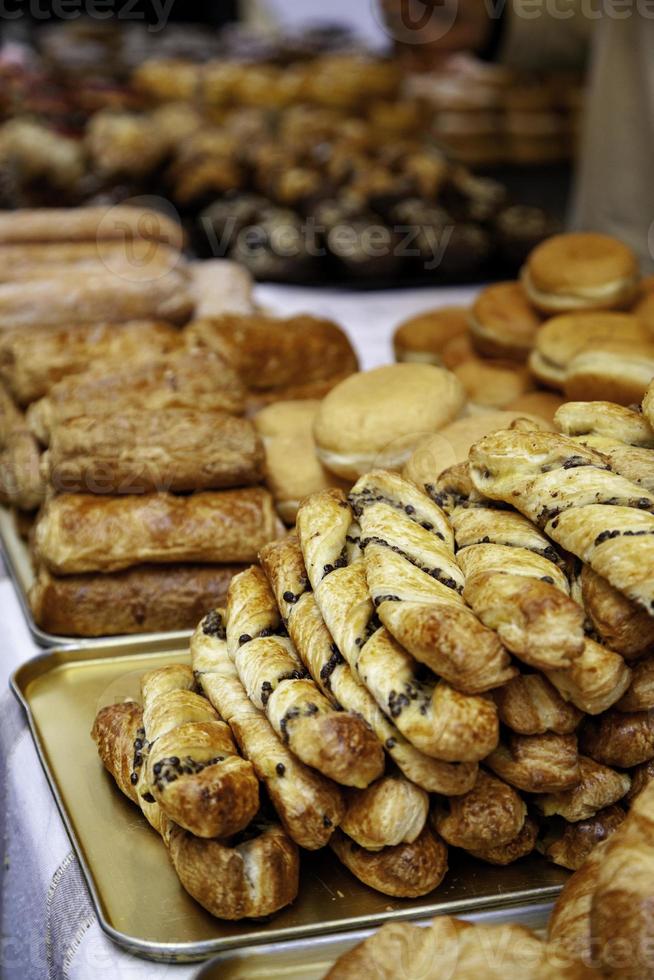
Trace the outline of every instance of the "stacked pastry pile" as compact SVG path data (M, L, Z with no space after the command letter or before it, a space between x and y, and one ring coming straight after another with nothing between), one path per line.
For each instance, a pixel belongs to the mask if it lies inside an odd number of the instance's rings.
M481 291L471 309L454 307L428 312L400 324L394 336L396 360L427 362L444 366L454 372L467 390L471 412L502 408L533 412L550 419L564 398L591 400L604 397L625 405L640 401L654 372L654 308L650 280L639 280L637 260L632 251L616 239L596 234L570 234L554 236L532 251L522 271L521 281L494 284Z

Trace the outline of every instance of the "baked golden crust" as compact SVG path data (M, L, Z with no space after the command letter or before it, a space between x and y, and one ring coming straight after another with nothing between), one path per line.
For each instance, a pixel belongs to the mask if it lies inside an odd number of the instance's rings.
M569 789L577 785L581 779L576 736L547 733L543 735L525 736L509 733L506 738L486 759L486 764L498 776L512 786L529 793L552 793Z
M573 400L606 398L612 402L627 406L641 402L654 371L654 337L648 341L637 344L622 340L602 341L600 349L587 349L579 352L565 367L564 390L567 398Z
M590 916L592 900L597 884L599 870L608 846L608 841L601 841L592 851L580 868L566 883L555 904L548 923L547 939L574 959L588 964L592 963L595 952L591 940Z
M264 457L262 445L251 422L223 413L214 413L178 408L158 411L120 410L111 415L85 415L67 419L55 425L51 433L49 449L44 457L44 471L55 491L113 494L159 491L185 492L253 485L262 481Z
M595 847L608 838L622 823L626 816L626 812L621 806L613 805L599 811L589 818L573 823L565 823L562 828L548 831L545 835L543 846L543 852L550 861L565 868L576 871L582 866Z
M65 575L98 571L113 572L144 563L196 562L209 563L235 563L255 560L259 548L277 535L277 521L271 496L260 487L216 492L207 491L183 498L162 492L136 496L108 497L89 494L65 494L49 499L42 510L35 528L35 548L38 558L52 573Z
M369 851L362 848L337 829L330 841L330 846L341 862L363 883L386 895L394 897L417 897L428 894L440 885L447 871L447 847L426 826L414 842L401 844L378 851Z
M18 408L11 395L3 383L0 383L0 450L5 448L11 435L16 432L25 428L25 420L23 414Z
M7 436L4 447L0 451L0 502L23 511L34 511L43 501L46 494L46 488L41 469L41 457L38 445L32 433L24 428L16 429Z
M650 656L648 659L635 664L632 671L631 682L629 687L615 707L620 711L633 712L646 711L654 709L654 657Z
M172 408L184 408L207 412L223 412L242 413L245 403L245 394L242 384L231 368L216 354L198 349L163 355L128 368L111 363L105 368L94 368L81 374L66 377L51 387L47 396L32 404L27 413L28 425L42 444L47 445L51 431L58 422L83 415L113 415L118 404L124 409L147 410L157 412Z
M654 618L612 586L607 580L596 573L588 565L584 565L581 574L581 596L585 610L593 630L609 648L617 652L627 660L637 659L645 654L654 651Z
M480 292L470 310L469 325L474 346L481 355L487 357L506 357L517 360L525 360L533 346L537 331L542 321L528 301L523 288L519 282L501 282L487 287Z
M527 815L526 804L511 786L481 769L476 784L468 793L460 797L436 802L431 814L432 826L447 844L467 850L481 850L495 846L503 846L514 840L522 829Z
M519 833L511 840L504 844L492 844L483 848L468 849L472 856L487 863L498 866L506 866L532 853L535 848L539 830L538 822L527 816Z
M325 846L344 814L344 802L340 788L304 764L287 748L271 726L264 713L252 704L228 655L225 637L224 613L216 609L200 622L191 640L191 652L194 671L206 695L229 724L242 753L251 762L258 777L265 785L271 800L286 831L299 846L312 850Z
M191 667L173 665L148 672L140 679L143 702L143 725L148 745L143 778L148 791L171 820L198 837L206 838L231 836L246 828L259 809L259 785L251 764L239 756L228 725L220 719L208 700L193 691L195 683Z
M591 715L597 715L605 711L618 701L629 687L632 675L621 656L587 637L584 643L583 651L568 668L549 671L547 675L549 680L566 700L570 701L579 709Z
M308 576L325 622L344 658L365 684L381 709L395 724L406 738L427 755L450 762L475 762L484 757L497 742L498 724L494 706L484 699L460 694L443 681L438 683L420 676L416 662L378 622L366 579L366 571L358 545L358 530L353 513L342 493L331 490L314 495L302 504L298 516L298 531Z
M500 721L517 734L528 735L544 734L549 731L561 735L570 734L575 731L583 716L582 712L573 705L565 701L550 682L542 674L520 674L501 688L493 692L493 699L497 707Z
M390 774L379 779L363 790L349 790L346 794L346 811L339 828L360 846L370 851L380 850L384 847L414 842L423 830L428 816L429 798L426 792L398 774Z
M172 352L182 345L182 333L169 323L145 320L120 323L107 322L88 324L65 325L58 327L32 325L28 331L21 328L3 331L0 335L0 376L19 404L25 405L46 395L52 387L66 376L83 372L90 368L92 363L130 365Z
M42 565L29 594L30 607L36 623L43 631L64 636L89 637L184 630L192 630L202 616L225 601L231 577L243 570L243 565L197 565L175 564L162 566L140 566L113 574L91 574L55 577Z
M568 401L559 408L554 417L555 426L564 434L571 437L602 436L632 447L654 449L654 432L643 414L632 409L604 400L602 401Z
M570 789L553 794L539 795L536 799L536 804L546 817L557 815L570 822L582 821L591 818L599 811L616 803L625 796L630 786L630 777L602 765L587 757L579 755L580 782Z
M338 710L332 695L326 697L308 674L287 634L265 574L259 567L253 566L233 579L228 593L226 629L228 649L249 697L257 707L263 709L276 732L300 759L328 777L345 785L363 788L379 776L383 766L383 755L380 743L364 719L356 714Z
M630 790L625 797L625 802L629 804L654 780L654 760L650 760L635 767L630 773L632 781Z
M456 338L468 335L468 310L464 307L452 306L439 308L414 316L398 325L393 336L394 355L397 361L416 361L424 363L442 364L441 353L448 343Z
M55 243L65 246L73 242L92 242L118 240L143 240L164 242L180 249L183 244L183 233L179 224L160 212L147 208L124 205L112 206L95 206L68 208L21 209L0 215L0 240L1 244Z
M627 713L612 709L598 718L587 718L580 731L580 750L603 765L629 768L654 759L654 717L652 712L637 712Z

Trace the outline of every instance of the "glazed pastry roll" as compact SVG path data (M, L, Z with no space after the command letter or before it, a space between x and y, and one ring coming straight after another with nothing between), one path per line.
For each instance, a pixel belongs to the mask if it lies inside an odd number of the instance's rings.
M551 793L569 789L577 785L581 778L577 748L577 739L575 735L559 735L548 733L544 735L524 736L511 733L485 761L488 767L498 776L512 786L529 793Z
M568 668L547 671L548 679L564 698L581 710L591 715L599 715L617 702L627 690L631 682L632 673L620 655L586 637L582 652Z
M28 425L42 444L47 445L54 426L62 421L84 415L113 415L119 402L122 409L158 412L172 408L183 408L206 412L225 411L238 414L244 409L244 389L231 368L217 355L196 350L163 355L128 368L112 363L106 369L98 368L65 378L53 386L46 397L32 404L27 413Z
M219 712L228 722L241 752L251 762L258 777L265 785L271 800L289 836L301 847L312 850L324 847L343 817L345 808L341 788L301 762L280 739L263 712L251 703L227 650L224 612L215 609L200 622L191 640L191 654L194 671L204 691Z
M591 941L590 917L593 895L597 886L599 871L607 850L608 841L602 841L594 848L577 873L570 877L564 886L556 902L548 923L547 937L550 942L576 960L589 964L593 962L595 951Z
M183 233L179 224L160 212L151 209L126 205L68 208L50 208L26 209L0 213L0 243L4 245L11 244L32 244L85 242L146 240L166 243L178 249L183 246Z
M164 322L146 320L121 323L108 322L44 327L33 325L28 329L18 328L0 332L0 377L18 403L24 406L46 395L54 385L68 375L82 373L91 367L108 369L112 363L122 368L173 352L182 346L182 333L172 325Z
M165 244L143 239L129 241L107 240L71 242L12 244L0 244L0 282L49 278L51 274L58 275L62 271L75 269L82 275L108 268L113 271L124 270L128 276L134 265L139 271L145 266L154 274L160 274L175 267L184 268L184 261L179 251Z
M428 816L429 798L426 792L398 774L391 774L381 778L362 790L348 790L345 797L346 809L339 828L360 846L370 851L378 851L385 847L414 842L423 830Z
M330 846L338 858L352 874L369 887L391 897L410 898L428 894L440 885L448 869L447 858L447 846L426 826L415 841L373 851L363 849L338 829L331 839Z
M630 805L636 798L654 779L654 758L637 766L630 772L631 780L631 787L625 798L625 802Z
M546 831L542 845L542 851L547 859L558 865L574 871L578 870L597 846L609 837L622 824L627 814L621 806L613 805L599 811L589 818L573 823L557 824Z
M88 494L64 494L48 500L38 519L35 530L35 550L38 558L53 574L68 575L95 572L114 572L145 563L164 564L180 562L212 564L255 561L259 548L278 535L278 524L271 497L261 487L247 489L200 493L190 496L176 496L164 493L111 497Z
M449 845L468 850L482 850L489 847L505 845L516 838L522 829L527 815L526 804L512 787L495 776L480 770L476 784L468 793L458 798L437 800L431 814L431 822L435 830Z
M242 565L173 564L169 565L145 565L112 574L93 573L60 577L52 575L45 566L40 568L29 594L30 605L35 622L45 632L63 636L93 637L187 630L193 629L202 616L219 604L224 603L231 578L244 569Z
M570 789L551 794L540 795L536 797L536 804L546 817L559 816L570 822L575 822L591 818L599 811L616 803L623 798L630 788L630 780L629 776L602 765L587 757L579 755L580 782Z
M32 511L39 507L44 500L46 489L41 470L41 459L38 445L32 433L25 429L13 431L0 453L0 502L23 511Z
M540 673L518 675L501 688L493 692L493 699L497 707L500 721L514 732L524 735L544 734L548 731L563 735L570 734L576 730L583 716L582 711L566 701L557 691L555 687Z
M56 425L52 432L48 451L44 454L43 472L56 492L114 494L144 493L150 491L184 492L246 486L260 483L263 473L263 447L250 421L223 413L208 413L191 409L165 409L159 412L117 409L112 415L85 415L67 419Z
M236 839L229 843L195 837L172 822L155 801L151 802L143 777L144 771L145 733L142 709L134 702L125 702L100 709L91 733L103 763L123 793L139 807L150 824L162 837L182 886L206 910L218 918L230 920L269 915L292 902L296 897L299 885L299 856L297 848L277 824L252 824L243 840Z
M79 271L66 269L43 279L0 284L0 328L22 327L86 323L113 320L117 322L139 319L160 319L183 324L192 314L193 304L186 277L177 269L149 277L147 271L130 270L128 275L118 269L114 271L102 265L102 268L82 275Z
M629 712L649 711L654 709L654 656L633 665L630 686L616 705L617 710Z
M580 750L601 764L623 768L630 768L654 759L654 714L650 711L626 713L613 709L600 717L586 719L580 733Z
M654 433L646 417L638 411L607 401L587 401L575 402L569 401L560 407L555 414L554 421L556 426L562 434L572 437L603 437L628 446L650 449L654 449Z
M534 851L539 831L538 822L527 816L519 833L512 839L504 844L493 844L480 848L469 849L469 853L474 857L487 863L498 866L506 866L526 856Z
M580 597L589 621L590 628L610 649L615 651L628 661L633 660L654 651L654 618L634 602L630 600L587 565L583 565L580 578Z

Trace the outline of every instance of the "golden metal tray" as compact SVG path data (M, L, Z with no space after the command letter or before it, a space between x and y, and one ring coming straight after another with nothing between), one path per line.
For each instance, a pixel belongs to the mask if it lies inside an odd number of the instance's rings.
M9 508L0 506L0 543L5 564L17 596L30 633L40 647L50 648L66 646L85 647L99 647L111 642L131 647L135 638L134 634L116 637L85 638L60 636L43 631L34 620L29 602L28 595L35 578L33 567L27 544L19 535L13 513ZM135 639L165 639L169 642L175 643L183 641L190 637L192 631L184 630L165 633L138 634Z
M107 704L138 696L140 674L156 666L189 660L185 645L167 640L132 640L129 647L107 641L103 646L68 648L46 652L17 669L11 686L25 708L40 758L88 884L102 928L111 939L132 952L148 958L167 961L197 961L231 949L373 927L389 919L423 919L438 914L458 914L552 902L569 874L535 856L503 869L486 866L463 855L451 854L451 869L444 884L431 895L417 900L394 900L368 889L340 865L328 849L316 854L303 853L301 894L293 905L270 919L231 924L212 918L184 892L170 864L163 844L136 808L119 791L101 765L89 734L97 709Z

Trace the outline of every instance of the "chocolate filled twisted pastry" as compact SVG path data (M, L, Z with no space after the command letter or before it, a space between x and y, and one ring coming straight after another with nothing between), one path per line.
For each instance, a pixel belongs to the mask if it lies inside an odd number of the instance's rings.
M463 796L453 799L436 801L430 817L432 826L447 844L467 850L476 850L505 845L514 840L522 829L527 815L527 809L523 800L513 788L492 774L480 770L477 781L472 790Z
M426 895L440 885L448 869L446 845L426 827L415 841L376 851L365 850L340 831L336 831L330 841L330 846L341 862L363 883L384 894L394 897L411 898Z
M627 713L613 709L600 717L586 719L580 731L580 747L582 752L602 764L622 768L630 768L654 759L654 713L645 711Z
M497 707L500 721L517 734L534 735L550 732L562 735L569 734L575 731L583 717L583 713L573 705L565 701L555 688L542 674L521 674L510 681L503 687L493 692L493 699Z
M360 846L370 851L380 850L384 847L414 842L423 830L428 816L429 798L426 792L397 773L384 776L363 790L348 790L345 797L346 811L339 828Z
M379 619L388 630L414 657L463 693L480 693L503 684L515 674L508 655L495 634L481 624L462 599L465 577L455 557L452 530L444 512L408 481L396 474L375 470L359 479L348 498L361 530L360 546L363 553L368 585Z
M143 724L147 746L143 779L150 795L170 819L200 838L226 837L239 832L248 825L259 809L259 785L251 764L238 755L229 727L218 715L207 699L194 692L195 682L191 668L183 665L174 665L147 672L140 680L143 703ZM138 763L140 751L137 745L134 758Z
M590 630L601 641L628 661L639 658L654 651L654 618L638 605L625 596L587 565L583 565L577 581L580 602L582 603L589 621Z
M555 904L548 923L547 937L548 941L574 959L589 965L593 962L590 919L592 899L597 885L599 870L608 846L608 839L597 845L577 872L566 883Z
M636 664L633 668L630 686L616 705L617 710L628 712L648 711L654 709L654 655Z
M255 706L263 710L278 735L303 762L343 785L365 787L380 774L383 763L381 748L376 737L365 721L357 715L339 710L333 698L327 698L309 676L287 633L265 575L261 568L253 566L232 579L228 593L226 631L228 650L250 699Z
M599 811L589 818L572 823L563 822L545 833L542 850L547 859L556 864L571 870L577 870L582 866L595 847L608 838L621 824L627 815L621 806L613 805Z
M577 785L581 781L576 736L551 734L528 736L522 736L511 733L486 759L486 765L498 776L512 786L529 793L552 793L569 789Z
M654 918L652 914L654 869L654 785L650 784L635 800L627 818L606 844L599 867L596 886L592 899L590 917L592 943L597 952L597 965L604 976L619 977L623 980L648 980L654 976Z
M191 640L191 653L194 672L204 692L219 713L228 723L243 755L252 763L256 775L265 785L272 803L288 835L301 847L312 851L325 846L344 814L344 803L341 789L323 776L306 766L287 748L273 729L264 713L251 703L227 651L224 614L217 609L201 620Z
M150 824L162 837L182 885L195 900L214 916L231 920L269 915L295 900L299 885L299 854L296 846L276 824L252 825L246 838L239 842L238 838L228 843L195 837L171 821L156 802L148 802L149 793L143 779L144 770L142 745L145 737L142 709L134 701L103 707L96 717L91 735L96 743L101 760L123 793L140 808Z
M476 763L449 763L434 759L418 751L379 709L374 699L341 654L324 622L309 582L297 535L290 535L264 547L260 553L261 564L267 575L290 636L306 667L325 695L334 698L346 710L356 713L365 719L390 757L406 777L427 791L452 796L467 792L474 784L477 773Z
M549 817L557 815L572 823L588 819L596 815L599 811L616 803L623 798L630 788L631 781L629 776L602 765L587 757L579 755L580 782L570 789L551 794L540 795L536 799L536 804L545 816Z
M654 580L649 572L654 560L654 495L611 471L605 456L569 438L545 431L521 432L503 431L484 438L471 449L471 475L476 488L485 495L511 504L532 520L560 545L589 565L622 593L650 612L654 608Z
M536 821L527 816L519 833L511 840L504 844L492 844L483 848L472 848L467 851L474 857L487 863L498 866L506 866L533 852L535 848L539 832L539 827Z
M553 419L558 430L566 436L577 437L601 437L636 448L654 449L654 431L644 414L624 406L605 401L594 401L584 402L568 401L557 409Z
M339 490L325 490L308 498L299 509L297 527L308 576L325 623L345 660L366 686L383 712L412 744L427 755L451 762L476 762L485 757L498 743L498 722L495 707L487 699L461 694L444 681L437 681L403 649L378 619L368 586L365 566L358 544L359 530L348 502ZM396 589L407 584L395 582ZM411 567L405 562L407 573Z

